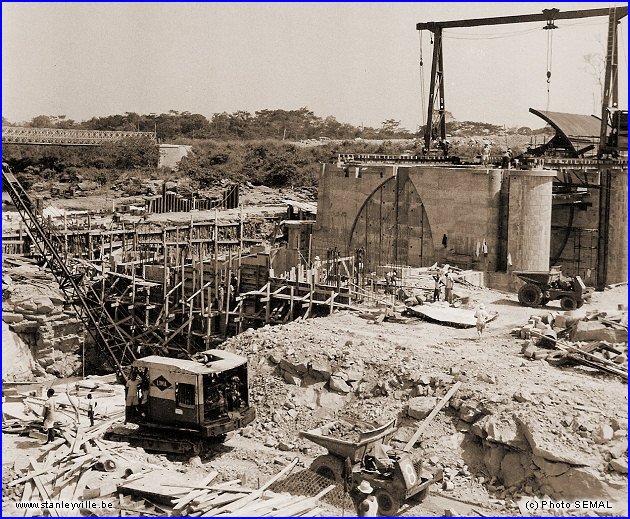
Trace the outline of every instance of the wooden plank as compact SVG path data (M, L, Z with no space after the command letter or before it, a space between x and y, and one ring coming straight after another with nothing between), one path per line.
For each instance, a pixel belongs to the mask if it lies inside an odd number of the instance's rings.
M183 508L194 499L204 494L208 490L204 488L204 490L193 490L187 495L176 502L173 508L175 510L180 510ZM208 476L201 480L200 485L202 488L208 485L219 473L213 470Z
M439 412L461 386L461 381L458 381L447 393L420 425L412 437L403 449L405 452L409 452L413 447L420 436Z

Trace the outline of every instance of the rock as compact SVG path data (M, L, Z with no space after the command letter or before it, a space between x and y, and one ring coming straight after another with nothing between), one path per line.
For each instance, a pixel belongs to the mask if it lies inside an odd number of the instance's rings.
M537 350L536 346L532 343L529 340L526 346L522 351L522 353L525 357L532 358L533 358Z
M473 422L480 417L482 413L479 407L478 402L472 401L467 401L460 406L459 413L459 418L464 421L469 423Z
M310 363L310 368L312 372L320 376L325 380L329 379L332 373L332 369L330 364L328 361L321 359L316 359Z
M37 305L37 313L44 314L48 314L53 310L55 306L49 298L45 296L40 296L33 299L33 303Z
M329 386L332 391L336 391L342 393L350 393L352 389L342 378L335 376L331 376L329 380Z
M559 462L555 462L549 461L541 457L533 455L532 458L533 463L538 467L548 476L558 476L563 474L569 470L571 466L565 463Z
M438 400L434 397L417 397L411 398L408 402L408 407L407 412L410 417L417 419L422 419L429 415L434 408L437 404Z
M292 450L292 447L288 444L282 441L278 443L277 448L282 451L288 451Z
M531 396L530 396L522 391L517 392L513 394L513 399L518 402L522 403L527 402L531 400Z
M527 472L525 468L522 464L520 455L509 451L503 458L501 462L501 474L503 483L506 487L510 487L519 485L527 478Z
M338 371L333 372L332 377L336 377L341 379L345 382L349 381L348 380L348 376L345 371L340 370L336 370Z
M501 464L504 457L506 453L506 449L497 445L493 445L485 450L483 460L485 466L491 476L495 478L499 476L501 472Z
M352 370L348 370L346 375L349 382L360 381L363 379L364 374L362 371L354 369L350 369Z
M546 478L546 483L553 489L553 493L565 500L589 498L604 499L611 497L611 489L603 480L598 472L590 468L574 467L563 474L559 476Z
M612 440L614 431L609 425L605 424L601 424L593 431L592 438L595 442L600 444L605 443Z
M18 313L5 312L3 311L2 315L2 319L5 323L10 324L18 323L24 319L23 315Z
M253 426L249 425L248 425L241 430L241 435L246 438L251 438L253 434L254 430Z
M617 441L613 446L608 449L608 452L611 458L620 458L624 456L627 452L627 441Z
M447 491L451 491L454 490L454 483L452 482L453 481L445 480L442 486L443 490Z
M325 408L330 409L339 409L345 405L345 397L341 394L330 392L324 390L319 393L318 400L318 405Z
M282 357L280 353L274 352L270 354L268 358L271 363L276 364L280 364L281 360L282 362Z
M622 329L610 328L598 321L589 321L579 320L573 330L571 340L575 342L582 341L607 341L612 343L627 342L628 338L627 331Z
M301 386L302 382L302 381L299 377L294 374L293 374L288 371L284 371L282 373L283 375L283 379L289 384L295 385L297 386Z
M30 300L26 300L21 302L18 306L18 310L25 311L23 312L29 313L37 311L38 306L37 305L37 304Z
M628 475L628 462L627 458L613 458L610 462L610 468L613 470Z
M192 467L194 467L198 468L203 466L202 462L199 456L195 456L189 460L189 465Z
M598 458L589 451L577 449L575 444L568 445L561 440L559 436L551 434L540 424L526 417L522 414L515 414L514 418L531 447L533 454L551 461L557 461L571 464L572 465L591 465L596 466L599 462Z

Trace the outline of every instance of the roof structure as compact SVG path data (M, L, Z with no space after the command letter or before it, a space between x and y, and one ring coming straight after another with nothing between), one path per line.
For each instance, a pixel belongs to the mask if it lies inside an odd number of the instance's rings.
M601 119L597 116L544 111L531 108L528 110L533 114L541 118L556 130L556 136L555 140L564 147L571 153L577 156L588 147L598 144L601 125Z
M222 372L246 364L247 360L245 357L228 352L224 350L213 349L202 352L202 354L210 359L205 363L199 361L171 358L154 355L142 358L135 361L133 365L140 367L148 367L160 365L166 368L173 368L172 371L183 371L195 374L209 374Z

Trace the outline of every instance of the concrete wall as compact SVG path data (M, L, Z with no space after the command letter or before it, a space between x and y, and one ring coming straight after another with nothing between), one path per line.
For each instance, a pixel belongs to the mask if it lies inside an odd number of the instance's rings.
M334 165L324 165L319 181L319 191L317 221L313 235L313 249L321 258L328 248L338 247L344 254L352 254L357 247L366 247L368 268L374 271L377 264L402 264L418 267L444 260L449 252L470 255L483 269L494 270L498 261L500 234L500 194L503 171L469 167L403 166L368 166L339 168ZM488 256L484 258L480 250L485 239L488 246ZM447 249L441 244L445 234L447 238Z

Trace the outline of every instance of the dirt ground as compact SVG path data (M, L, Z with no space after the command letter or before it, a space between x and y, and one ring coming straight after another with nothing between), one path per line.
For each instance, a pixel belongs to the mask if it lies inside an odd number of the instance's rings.
M304 405L310 388L287 385L268 358L273 354L288 357L303 354L324 354L340 365L362 366L367 384L415 372L448 377L457 372L462 384L457 396L483 400L497 417L521 413L535 421L561 428L560 423L570 423L577 416L584 423L619 422L621 439L627 444L627 384L618 379L581 367L555 367L542 360L531 361L520 354L523 341L511 335L512 329L526 323L531 314L541 315L550 309L560 310L557 303L551 303L547 310L522 307L517 303L515 295L481 288L460 288L460 292L469 296L471 306L483 301L489 310L498 312L498 317L490 323L482 340L477 340L475 329L460 329L422 321L414 318L393 322L374 323L351 311L247 332L226 342L226 348L247 354L252 375L251 396L257 408L257 419L251 428L229 436L225 443L203 455L200 463L161 454L137 453L137 459L182 471L219 472L223 481L240 477L253 486L268 479L296 456L301 460L298 468L305 469L324 450L297 436L299 431L317 426L337 418L357 418L382 423L395 416L403 431L412 432L418 423L405 414L405 397L395 391L388 396L376 396L359 391L330 406ZM413 453L431 465L439 464L453 473L454 490L443 490L440 485L432 485L430 495L420 504L411 502L403 505L399 516L443 516L446 510L459 515L522 515L514 502L527 490L510 491L492 484L483 463L483 453L453 409L445 408L436 418ZM3 433L3 470L10 468L16 460L37 453L40 441ZM627 304L626 285L594 294L592 301L577 312L596 310L615 312L619 304ZM594 444L588 437L572 435L569 429L561 433L563 440L584 456L603 457L606 446ZM627 477L606 473L603 477L621 496L614 515L623 515L627 510ZM342 509L325 504L325 515L342 515ZM11 505L4 502L3 513L10 514ZM515 401L515 394L525 395L525 401ZM299 412L286 416L287 409ZM600 471L606 472L600 459Z

